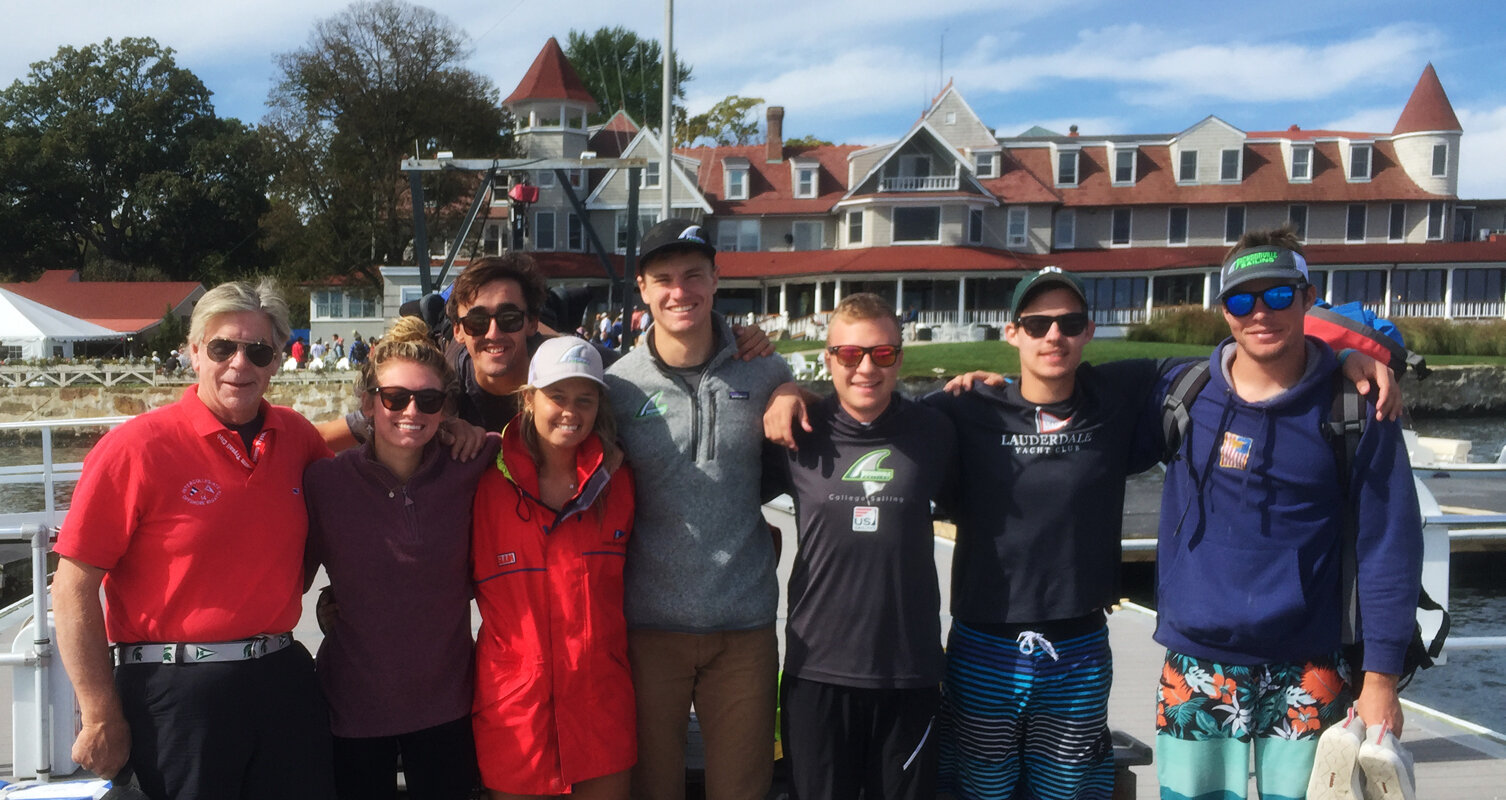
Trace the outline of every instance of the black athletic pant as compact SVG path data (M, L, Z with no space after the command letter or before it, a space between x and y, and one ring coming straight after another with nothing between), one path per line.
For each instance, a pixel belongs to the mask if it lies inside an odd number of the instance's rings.
M259 659L233 662L130 664L116 666L115 681L132 738L130 762L145 795L178 800L260 800L264 798L323 800L333 797L332 744L327 707L315 676L312 657L300 643Z
M939 701L939 688L897 689L855 688L805 680L786 674L781 683L781 735L785 759L789 767L793 800L855 800L861 795L864 800L932 800L936 797L937 755L933 727Z
M396 778L400 756L407 789L407 797L413 800L465 800L479 783L471 718L466 716L457 720L414 732L386 737L355 738L335 737L335 775L339 800L393 800L397 797Z

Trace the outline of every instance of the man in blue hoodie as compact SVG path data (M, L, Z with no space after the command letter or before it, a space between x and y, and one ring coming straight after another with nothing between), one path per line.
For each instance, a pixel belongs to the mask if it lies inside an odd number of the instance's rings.
M1414 628L1421 569L1421 524L1411 472L1397 422L1368 422L1346 475L1340 475L1333 448L1322 432L1334 401L1336 360L1328 345L1304 335L1304 314L1317 297L1295 237L1284 232L1253 232L1240 241L1222 267L1220 301L1232 334L1211 356L1210 381L1190 405L1191 422L1168 469L1159 519L1157 641L1169 648L1159 687L1157 759L1162 798L1246 797L1251 752L1262 797L1303 798L1321 730L1343 720L1350 705L1371 726L1385 725L1400 736L1403 719L1395 687ZM1341 566L1346 515L1351 509L1358 526L1355 549L1363 654L1352 664L1341 644Z

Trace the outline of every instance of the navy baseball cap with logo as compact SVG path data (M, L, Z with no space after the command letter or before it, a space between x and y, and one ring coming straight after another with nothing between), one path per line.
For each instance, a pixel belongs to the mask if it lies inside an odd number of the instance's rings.
M691 250L703 253L709 258L715 259L716 248L708 241L709 237L702 225L689 219L671 218L658 223L648 229L640 243L638 262L640 266L648 262L657 255L674 250Z
M1290 281L1299 286L1310 282L1307 263L1302 255L1286 248L1274 246L1261 246L1238 251L1223 264L1220 275L1221 282L1220 299L1232 293L1234 289L1242 284L1257 280L1270 279Z
M1069 289L1087 306L1085 287L1077 277L1054 266L1048 266L1036 272L1028 275L1018 283L1013 294L1011 304L1012 316L1018 318L1022 310L1032 295L1049 288L1061 287Z

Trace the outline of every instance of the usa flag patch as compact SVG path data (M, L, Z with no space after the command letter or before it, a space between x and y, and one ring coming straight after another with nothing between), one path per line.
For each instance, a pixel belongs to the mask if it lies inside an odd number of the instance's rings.
M1220 451L1219 467L1241 470L1246 470L1252 447L1252 439L1234 434L1226 431Z

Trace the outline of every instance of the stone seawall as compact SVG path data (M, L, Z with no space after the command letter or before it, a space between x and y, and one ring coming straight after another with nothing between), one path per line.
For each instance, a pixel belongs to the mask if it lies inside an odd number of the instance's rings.
M180 398L187 385L155 386L116 386L80 385L67 387L28 387L0 389L0 422L31 421L41 419L70 419L138 414ZM1420 382L1409 372L1403 384L1409 410L1413 415L1458 417L1506 414L1506 367L1498 366L1436 367L1428 378ZM267 397L274 404L289 405L312 420L321 421L342 415L355 406L352 384L354 373L316 382L273 382ZM933 380L906 380L902 388L914 397L942 386L942 382ZM819 393L830 392L829 383L812 387Z

